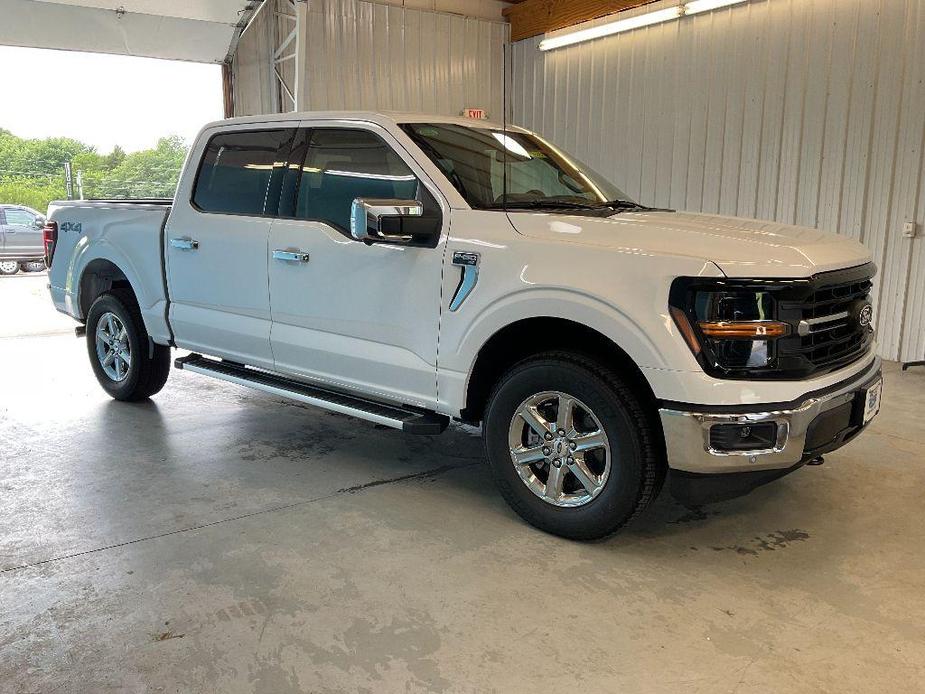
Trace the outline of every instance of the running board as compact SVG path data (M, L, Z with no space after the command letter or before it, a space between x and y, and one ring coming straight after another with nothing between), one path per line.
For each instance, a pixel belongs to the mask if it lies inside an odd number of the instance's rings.
M232 383L301 402L331 411L352 416L413 434L426 435L439 434L448 427L449 417L424 410L383 404L346 394L324 389L241 365L233 362L210 359L198 354L191 354L175 360L175 368L201 374Z

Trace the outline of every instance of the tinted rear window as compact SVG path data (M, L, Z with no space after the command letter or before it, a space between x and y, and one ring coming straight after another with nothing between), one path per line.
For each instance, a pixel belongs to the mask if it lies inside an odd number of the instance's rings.
M276 204L272 191L282 172L294 132L291 128L274 130L229 132L214 136L207 145L194 187L193 202L200 210L207 212L252 215L275 213L275 209L269 211L266 206Z

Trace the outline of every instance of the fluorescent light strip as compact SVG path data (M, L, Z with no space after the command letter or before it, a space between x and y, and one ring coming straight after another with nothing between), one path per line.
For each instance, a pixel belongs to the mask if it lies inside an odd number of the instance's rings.
M559 48L656 24L674 20L686 15L695 14L745 2L747 0L692 0L675 6L606 23L569 33L558 35L542 40L539 45L539 49L543 51Z

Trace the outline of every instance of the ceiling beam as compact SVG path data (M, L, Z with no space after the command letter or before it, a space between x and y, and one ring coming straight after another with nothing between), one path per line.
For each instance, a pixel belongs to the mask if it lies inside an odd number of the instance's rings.
M586 21L634 7L646 4L655 0L513 0L517 3L503 10L505 16L511 24L511 40L516 41L574 25Z

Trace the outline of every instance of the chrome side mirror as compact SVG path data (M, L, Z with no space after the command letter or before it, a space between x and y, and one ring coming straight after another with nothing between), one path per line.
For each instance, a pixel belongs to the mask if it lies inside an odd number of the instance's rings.
M412 241L413 235L405 230L404 220L420 218L423 214L423 204L416 200L384 199L372 199L356 198L351 205L350 230L353 238L367 243L389 243L406 244Z

